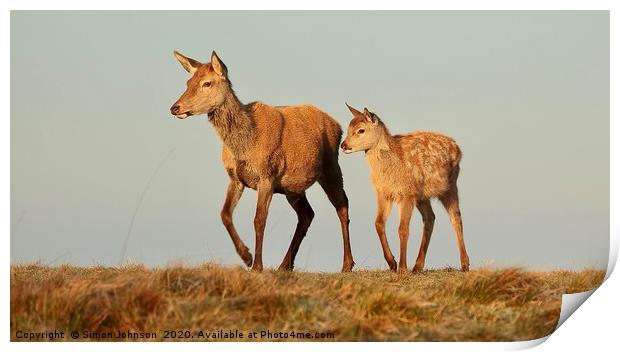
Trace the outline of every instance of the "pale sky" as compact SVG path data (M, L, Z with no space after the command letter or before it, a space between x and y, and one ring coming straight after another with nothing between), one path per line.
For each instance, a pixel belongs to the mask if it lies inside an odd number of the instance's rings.
M245 103L258 100L275 105L312 104L333 116L345 129L351 117L343 102L375 111L395 134L418 130L436 130L455 138L464 152L459 183L465 240L473 268L484 266L521 266L532 270L606 268L609 243L609 14L605 11L571 12L476 12L267 12L145 12L11 12L11 256L13 264L37 261L48 264L117 265L138 197L162 160L138 210L127 247L126 259L155 267L178 262L193 264L211 261L228 265L242 264L219 218L228 179L221 163L221 142L204 115L176 121L168 109L184 90L187 74L172 56L172 49L204 62L215 49L227 66L238 96ZM352 250L358 268L387 268L374 227L375 197L363 153L340 156L350 205ZM297 257L296 269L312 271L339 271L342 260L342 242L337 215L317 184L308 190L308 199L317 214ZM277 267L286 253L297 219L282 195L275 195L271 206L264 243L264 266ZM445 211L438 202L432 202L437 218L427 258L427 267L459 266L456 240ZM253 254L254 243L253 218L257 193L247 189L235 213L235 225ZM408 263L415 263L421 232L421 217L416 210L411 227ZM397 214L394 210L387 228L392 251L398 253Z

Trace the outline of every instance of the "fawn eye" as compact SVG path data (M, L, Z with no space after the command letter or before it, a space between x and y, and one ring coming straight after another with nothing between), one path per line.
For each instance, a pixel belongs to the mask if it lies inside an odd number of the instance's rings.
M202 84L202 87L207 88L211 86L211 82L209 81L205 82Z
M356 132L359 134L364 134L365 130L364 129L360 129Z

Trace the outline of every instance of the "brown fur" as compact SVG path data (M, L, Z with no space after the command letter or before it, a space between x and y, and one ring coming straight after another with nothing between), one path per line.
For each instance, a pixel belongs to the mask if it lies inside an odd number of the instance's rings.
M459 147L453 139L438 133L428 132L415 132L404 135L392 135L382 121L373 113L365 109L363 113L349 106L354 116L349 125L347 137L342 144L343 151L349 153L364 150L371 170L372 181L377 193L378 207L375 225L382 247L385 259L393 271L397 266L385 236L385 224L394 201L398 204L401 219L399 227L400 251L399 270L406 270L407 245L409 233L409 224L413 209L417 206L423 218L423 232L421 244L414 271L422 271L434 223L435 216L430 204L430 199L439 198L449 213L459 246L461 266L463 271L469 270L469 259L465 248L462 231L462 223L458 198L457 180L460 168L461 152Z
M337 211L341 224L344 246L344 255L342 271L350 271L354 264L351 253L349 238L348 200L343 188L343 180L338 161L338 147L343 133L339 124L327 114L312 106L295 106L273 107L260 102L244 105L237 98L228 77L227 68L214 51L209 64L203 64L174 52L178 60L192 76L187 84L187 89L170 110L179 118L206 113L223 143L222 159L229 178L228 190L221 217L238 253L247 265L258 271L262 270L262 246L264 230L269 206L273 193L280 193L286 195L287 200L298 215L298 224L288 251L280 266L280 270L292 270L297 252L314 216L313 211L305 196L305 190L318 181ZM252 256L235 229L232 220L232 213L246 186L258 191L257 209L254 221L256 236L255 258L252 266Z

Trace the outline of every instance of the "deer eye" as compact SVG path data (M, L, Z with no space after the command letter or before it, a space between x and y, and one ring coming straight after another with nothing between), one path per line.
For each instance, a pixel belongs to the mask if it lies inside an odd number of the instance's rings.
M207 81L203 83L202 86L202 87L207 88L211 86L211 82L209 81Z
M360 129L356 132L359 134L364 134L365 130L364 129Z

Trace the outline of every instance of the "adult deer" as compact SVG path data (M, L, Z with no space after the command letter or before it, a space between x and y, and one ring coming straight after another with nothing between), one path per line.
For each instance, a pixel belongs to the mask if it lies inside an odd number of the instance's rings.
M413 210L416 206L423 217L423 234L418 256L413 271L422 271L434 224L435 217L429 201L433 198L439 198L449 214L452 225L456 234L460 255L461 270L469 271L469 258L464 244L461 215L459 205L457 182L460 168L459 164L462 156L460 149L454 140L441 134L429 132L415 132L404 135L392 135L378 116L365 108L363 113L346 104L353 116L348 128L347 136L341 146L346 154L364 150L371 170L372 181L377 193L378 208L375 224L385 259L392 270L397 270L396 262L387 242L385 231L385 224L394 201L399 205L400 223L398 230L400 242L400 255L398 267L399 272L407 270L407 246L409 234L409 225Z
M315 215L304 193L317 180L336 209L340 221L344 247L343 272L350 271L354 264L350 247L349 230L348 200L343 187L342 173L338 163L338 148L342 135L342 128L333 118L311 105L273 107L260 102L255 102L245 105L241 103L233 91L226 66L214 51L210 63L204 64L174 51L175 57L192 76L187 82L187 89L169 110L180 120L193 115L206 114L223 143L222 159L229 179L226 197L221 213L221 219L234 244L236 250L247 266L252 266L253 271L263 271L262 251L264 231L270 203L274 193L283 193L298 217L298 223L288 250L280 266L279 270L292 270L297 252ZM254 262L248 249L239 236L233 224L233 212L246 186L259 192L254 222L256 243Z

